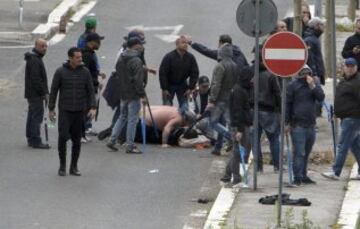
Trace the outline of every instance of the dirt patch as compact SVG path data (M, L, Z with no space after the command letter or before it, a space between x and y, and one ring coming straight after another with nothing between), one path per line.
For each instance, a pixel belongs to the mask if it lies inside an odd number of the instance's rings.
M7 93L10 89L15 87L16 85L16 83L12 81L4 79L0 79L0 95L3 95Z

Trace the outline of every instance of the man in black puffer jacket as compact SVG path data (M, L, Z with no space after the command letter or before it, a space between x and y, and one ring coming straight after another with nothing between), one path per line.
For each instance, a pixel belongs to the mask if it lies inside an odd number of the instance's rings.
M29 105L28 108L28 113L26 125L26 134L28 145L29 146L34 148L47 149L51 148L47 144L43 144L41 139L40 132L40 126L43 119L44 111L44 99L47 104L49 97L48 84L47 80L47 76L45 66L42 59L46 53L47 49L47 42L43 39L37 39L35 43L34 49L30 52L25 53L25 57L24 58L26 62L25 73L25 97L27 100Z
M88 115L91 119L95 117L96 109L94 89L90 72L82 63L82 54L80 49L74 47L69 49L68 53L69 61L63 64L63 66L57 69L53 78L51 89L49 105L49 116L50 120L54 121L56 115L55 110L55 106L58 93L59 91L59 99L58 103L59 111L59 118L58 129L59 133L58 142L58 147L60 163L60 167L58 173L59 176L66 176L66 143L68 139L72 139L72 155L69 175L79 176L81 175L78 169L77 164L80 155L82 130L85 113L90 109Z

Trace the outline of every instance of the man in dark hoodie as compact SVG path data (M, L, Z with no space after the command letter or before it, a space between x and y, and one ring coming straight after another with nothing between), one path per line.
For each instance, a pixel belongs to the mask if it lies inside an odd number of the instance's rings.
M46 107L49 99L49 94L46 70L42 59L46 52L48 46L46 40L42 39L37 39L35 42L35 46L32 51L25 53L25 58L26 63L25 72L25 97L28 102L28 112L26 126L26 134L28 146L35 148L44 149L48 149L51 147L47 144L43 144L41 138L40 126L43 119L44 113L44 100Z
M81 139L85 112L89 111L87 115L91 118L94 118L96 113L95 94L91 75L88 69L82 64L82 54L80 48L73 47L68 50L69 60L56 70L52 81L49 105L49 116L50 120L54 121L56 115L55 110L55 106L58 93L59 91L59 99L58 103L59 111L59 118L58 129L59 133L58 142L58 147L60 163L60 167L58 171L59 176L66 176L66 143L69 138L72 142L72 154L70 167L69 171L70 175L79 176L81 175L78 169L78 161L81 149Z
M345 162L348 151L350 148L358 164L360 165L360 94L359 90L360 86L360 74L357 69L358 64L354 58L349 58L345 60L343 79L338 85L336 89L334 108L335 108L335 116L341 119L341 132L337 148L335 161L330 172L321 173L324 177L335 180L339 180L342 169ZM360 180L360 166L359 165L357 175L351 179Z
M287 88L286 117L285 124L286 122L286 132L290 131L293 146L294 162L293 170L294 178L294 185L299 186L302 184L315 184L316 182L310 179L307 175L307 167L309 156L312 150L313 145L315 141L316 109L316 102L320 103L324 100L325 95L320 85L318 78L312 76L312 72L309 66L305 65L292 82L288 84Z
M357 62L358 66L357 70L360 71L360 19L357 19L355 25L355 33L351 36L346 39L342 52L343 59L344 58L350 58L350 57L354 58Z
M238 72L240 73L243 68L249 65L244 55L241 50L238 46L232 44L232 40L231 36L227 34L222 34L224 35L220 35L219 39L218 44L219 47L226 43L231 44L232 48L233 55L232 60L237 64L238 68ZM205 56L215 60L218 60L218 50L216 49L210 49L203 45L199 43L194 42L189 38L188 37L188 42L191 46L192 48Z
M141 106L141 102L146 103L144 86L145 74L143 63L140 57L143 50L143 46L141 40L135 37L128 40L127 43L128 48L122 53L116 65L116 71L120 78L120 107L121 113L112 130L110 140L107 144L107 147L114 151L118 150L115 146L117 140L126 122L126 153L135 154L139 154L143 153L135 146L134 142L136 131L136 127L138 120L138 116Z
M220 155L220 151L222 147L224 137L231 141L231 136L228 130L225 128L226 124L226 115L229 115L229 104L230 92L234 85L237 80L238 72L238 68L236 64L232 59L233 54L232 51L233 49L231 44L225 43L219 47L218 56L219 63L215 67L213 71L213 75L211 83L209 101L206 110L210 110L211 113L210 118L210 124L213 129L218 132L218 137L213 150L212 154L216 155Z

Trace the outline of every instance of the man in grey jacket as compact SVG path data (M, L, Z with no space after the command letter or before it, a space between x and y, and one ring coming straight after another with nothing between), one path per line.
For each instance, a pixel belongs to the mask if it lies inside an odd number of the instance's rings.
M136 131L136 127L138 120L138 115L141 106L141 102L146 102L144 86L145 82L145 72L143 66L143 62L140 57L143 51L142 41L139 38L135 37L128 40L127 43L128 48L121 55L116 65L116 71L120 78L120 107L121 113L113 128L109 143L108 142L107 147L114 151L119 150L115 146L117 140L126 123L126 153L130 153L141 154L142 152L135 146L134 142Z
M231 136L227 129L225 128L226 124L226 120L225 116L228 115L230 93L232 89L235 84L237 75L237 65L232 59L233 54L231 44L225 43L219 47L218 54L218 63L215 67L213 71L213 75L211 83L209 102L206 109L211 111L210 124L213 129L218 132L218 137L212 154L216 155L220 155L220 151L222 147L223 141L223 137L225 137L231 141Z

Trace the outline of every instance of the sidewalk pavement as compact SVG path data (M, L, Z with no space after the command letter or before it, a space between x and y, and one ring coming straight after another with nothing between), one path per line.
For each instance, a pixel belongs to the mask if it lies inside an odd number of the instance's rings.
M318 119L319 132L317 134L317 139L313 149L313 153L312 162L309 167L309 176L318 183L315 185L308 185L295 188L284 188L282 192L290 194L290 198L306 198L313 204L309 207L283 206L282 213L282 221L291 219L293 224L304 223L302 215L305 209L308 215L306 219L319 228L339 228L339 223L346 225L348 216L343 216L343 212L357 216L359 210L359 206L352 206L359 190L354 192L354 186L359 187L359 181L352 181L348 184L351 167L344 167L340 181L331 181L321 176L321 172L328 171L333 160L333 150L331 130L327 121L326 112L327 111L323 110L323 117ZM265 166L264 174L258 174L258 190L254 191L251 189L240 189L236 197L231 210L227 217L227 221L222 228L260 228L274 228L276 225L276 219L277 210L275 205L263 205L258 202L260 198L269 195L273 195L278 193L278 185L279 175L273 172L272 166ZM337 32L337 52L338 66L340 66L342 61L341 52L346 38L353 34L353 32ZM333 95L332 80L330 79L323 88L326 94L326 101L333 102ZM346 13L344 3L337 1L336 12L337 17L343 17ZM284 172L284 182L288 181L287 171ZM285 216L290 211L292 216ZM263 147L268 151L268 146ZM343 204L347 209L342 208ZM343 201L346 194L345 203Z

